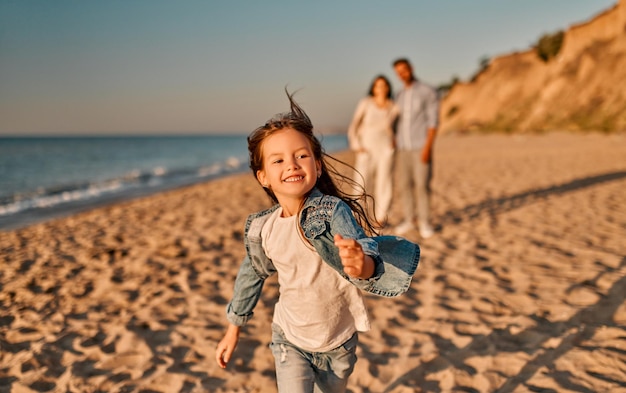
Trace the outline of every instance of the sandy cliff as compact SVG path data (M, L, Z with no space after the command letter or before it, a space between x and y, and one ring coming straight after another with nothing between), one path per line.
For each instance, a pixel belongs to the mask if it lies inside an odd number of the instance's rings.
M534 48L524 51L493 58L488 67L468 83L457 83L443 100L441 107L441 132L473 130L539 131L544 130L598 130L605 131L626 130L626 0L620 0L615 6L597 15L587 22L572 26L565 32L562 46L557 56L546 63L538 57Z

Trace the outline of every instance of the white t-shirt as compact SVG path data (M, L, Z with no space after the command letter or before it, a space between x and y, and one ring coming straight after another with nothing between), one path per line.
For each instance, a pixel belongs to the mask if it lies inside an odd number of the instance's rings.
M279 325L291 343L305 350L313 352L323 352L336 348L345 342L357 331L366 331L370 329L370 324L363 298L358 288L347 281L321 259L319 255L298 231L297 216L281 217L282 208L278 208L266 222L261 232L263 248L266 254L272 261L278 272L279 292L279 299L275 306L273 322Z

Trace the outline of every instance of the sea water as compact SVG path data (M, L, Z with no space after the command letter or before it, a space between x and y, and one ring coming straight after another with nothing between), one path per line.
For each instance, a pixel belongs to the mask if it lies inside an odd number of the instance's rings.
M0 229L15 228L61 215L68 214L103 204L209 180L231 173L248 171L247 143L245 135L203 135L192 136L23 137L0 137ZM327 153L347 149L346 135L326 135L320 137Z

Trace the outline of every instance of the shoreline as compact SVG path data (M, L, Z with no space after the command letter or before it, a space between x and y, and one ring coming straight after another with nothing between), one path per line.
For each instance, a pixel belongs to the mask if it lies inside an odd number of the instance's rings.
M421 246L421 261L408 293L394 299L365 295L372 329L359 335L358 361L347 388L353 393L469 390L478 392L505 391L609 391L625 387L626 285L626 135L552 133L541 135L443 135L436 141L432 209L436 235L423 241L415 231L404 235ZM118 203L0 233L0 256L4 265L0 277L0 382L11 391L102 391L275 392L274 360L268 347L273 308L279 288L275 276L267 281L251 322L242 330L239 346L227 370L219 369L212 355L226 328L225 307L232 294L234 280L245 251L242 239L246 215L270 206L270 201L249 171ZM389 223L396 225L403 218L396 189ZM331 153L351 164L351 152Z
M8 215L0 215L0 233L25 228L29 226L53 220L65 218L92 210L100 208L130 201L140 198L151 197L166 192L218 180L224 177L240 175L245 173L249 170L246 168L238 170L213 175L197 180L184 180L177 183L133 189L129 189L122 191L103 195L91 199L71 201L67 203L62 203L49 207L42 207L32 208Z

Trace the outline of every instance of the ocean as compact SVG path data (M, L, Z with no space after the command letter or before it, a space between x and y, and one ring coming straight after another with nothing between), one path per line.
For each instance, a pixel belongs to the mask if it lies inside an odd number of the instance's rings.
M74 213L105 204L151 194L178 187L206 181L229 174L248 171L246 135L204 135L200 136L57 137L0 137L0 230L12 229L53 218ZM327 153L347 149L346 135L325 135L320 138Z

